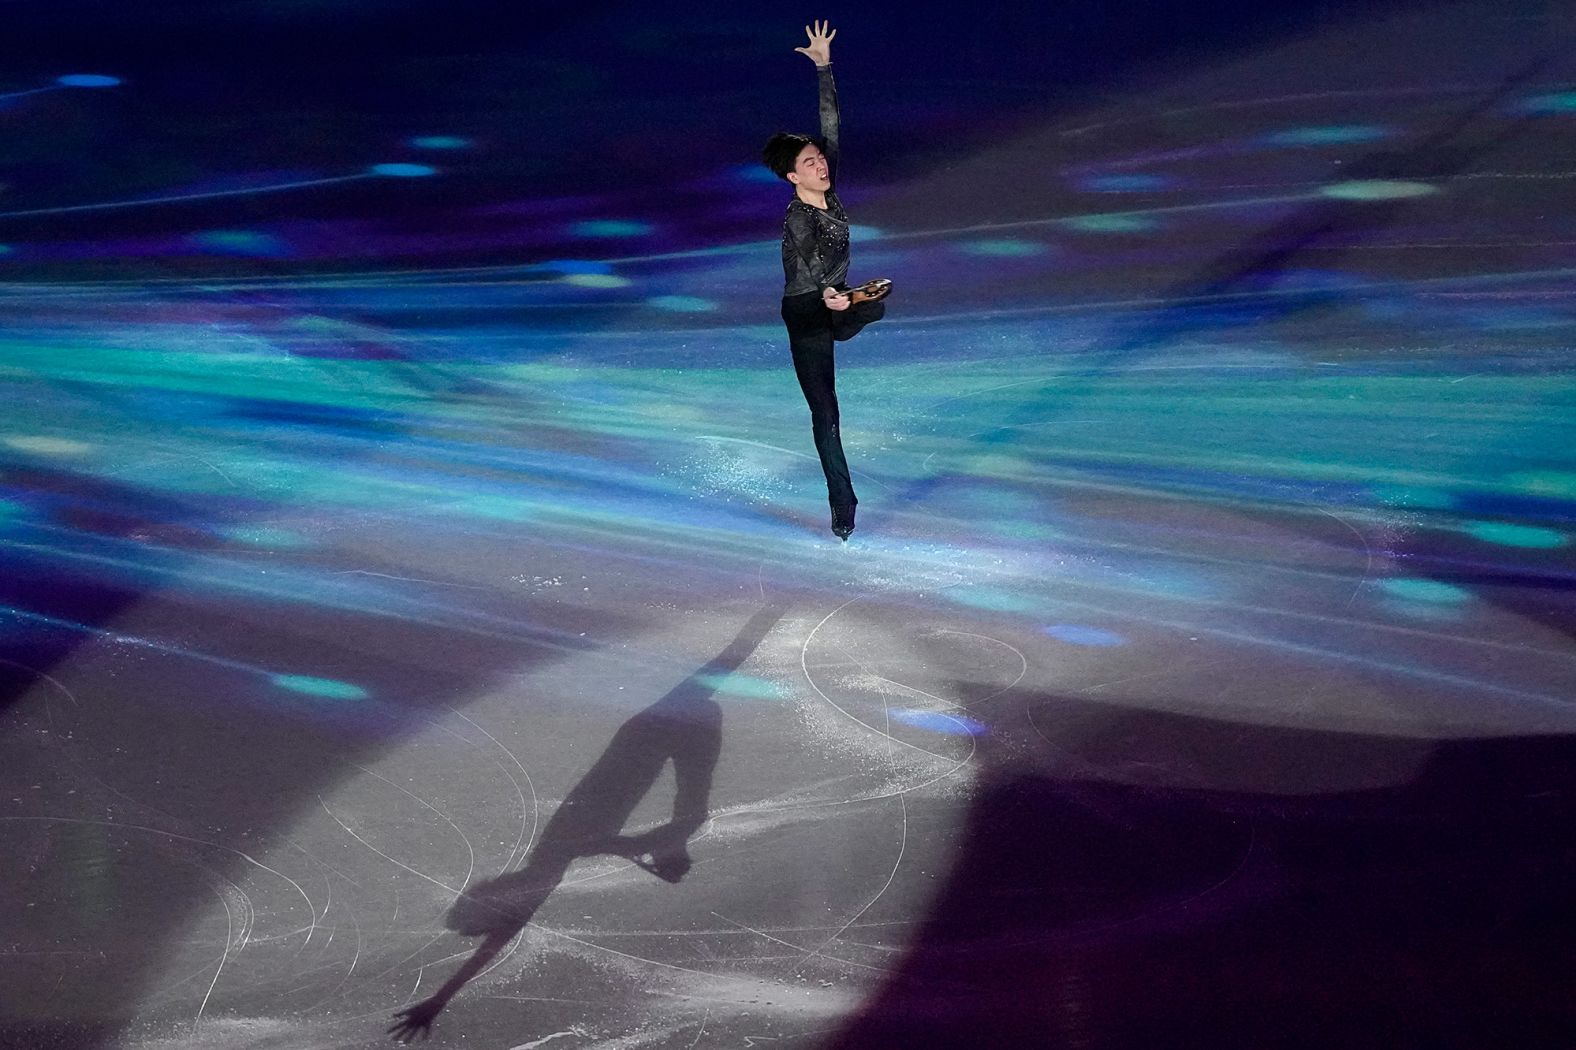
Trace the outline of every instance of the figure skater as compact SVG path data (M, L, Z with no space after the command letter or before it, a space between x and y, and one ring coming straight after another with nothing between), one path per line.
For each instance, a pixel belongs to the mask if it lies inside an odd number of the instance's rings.
M834 342L851 340L864 326L884 316L883 298L892 285L881 279L850 290L846 284L849 264L849 219L833 187L839 160L839 114L829 48L836 33L822 20L805 28L810 45L794 49L814 61L819 84L820 138L780 132L768 141L761 156L766 166L796 189L786 212L781 250L786 282L780 311L786 326L796 374L811 413L813 438L828 485L832 532L845 541L855 527L856 499L840 438L839 410L835 389Z

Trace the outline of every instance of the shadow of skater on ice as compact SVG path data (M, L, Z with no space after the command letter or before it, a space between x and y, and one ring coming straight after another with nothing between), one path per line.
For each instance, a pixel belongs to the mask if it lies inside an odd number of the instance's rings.
M723 677L738 669L782 615L785 608L773 604L755 613L726 649L654 703L624 722L595 764L571 790L549 820L522 868L468 888L448 911L444 925L462 935L485 938L457 972L433 995L396 1013L389 1033L402 1043L425 1033L455 994L490 963L523 928L556 889L575 859L600 855L622 856L669 883L678 883L691 868L687 840L707 822L712 779L720 752L722 710L713 698ZM671 759L676 783L671 820L635 836L623 834L623 826Z

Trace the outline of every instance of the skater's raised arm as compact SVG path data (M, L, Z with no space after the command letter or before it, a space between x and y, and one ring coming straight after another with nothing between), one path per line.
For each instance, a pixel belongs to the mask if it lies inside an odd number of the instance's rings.
M823 150L834 180L839 160L839 111L834 78L831 69L830 45L837 31L829 28L829 22L821 21L805 27L810 45L794 49L811 59L817 65L820 129Z

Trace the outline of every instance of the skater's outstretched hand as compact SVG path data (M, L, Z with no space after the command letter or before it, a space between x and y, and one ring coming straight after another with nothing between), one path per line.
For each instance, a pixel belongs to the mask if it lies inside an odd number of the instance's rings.
M831 286L823 290L823 301L827 308L836 311L841 311L849 309L851 301L848 295Z
M812 59L817 67L830 65L830 45L837 31L829 28L829 22L822 20L804 28L810 42L809 46L796 48L797 52L803 54Z

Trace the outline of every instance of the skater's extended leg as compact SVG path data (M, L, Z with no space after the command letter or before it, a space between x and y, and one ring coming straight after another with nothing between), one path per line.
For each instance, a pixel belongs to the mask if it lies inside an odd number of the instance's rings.
M827 483L829 502L833 507L853 505L857 503L840 438L840 419L835 387L835 364L830 333L826 332L820 339L795 339L791 345L796 374L811 414L813 437Z

